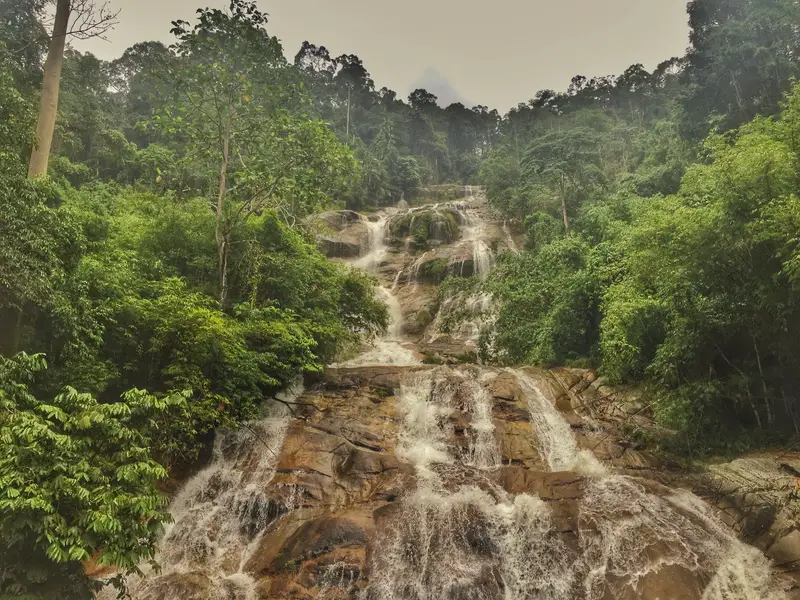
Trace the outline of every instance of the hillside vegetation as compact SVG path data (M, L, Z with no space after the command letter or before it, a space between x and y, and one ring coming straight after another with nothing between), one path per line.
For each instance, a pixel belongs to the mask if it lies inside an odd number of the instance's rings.
M580 365L594 368L611 381L646 387L659 423L673 431L662 446L691 456L785 442L800 435L797 334L800 323L800 84L800 5L793 0L695 0L689 3L690 48L650 72L637 63L618 76L574 77L566 92L543 91L503 116L485 106L439 105L435 96L419 88L404 101L388 88L377 90L361 58L305 42L291 61L253 1L231 0L228 9L199 9L193 22L173 22L173 45L142 40L110 63L70 47L69 41L101 29L114 17L84 0L0 0L0 444L0 598L89 598L95 593L81 560L131 571L155 556L155 543L169 517L161 487L166 477L192 469L217 427L244 427L276 392L345 355L360 342L386 330L389 317L369 275L328 261L318 252L307 217L324 209L359 209L450 198L464 184L484 185L491 206L526 236L524 251L505 255L484 283L500 312L483 338L481 359L500 364ZM431 234L428 220L407 233L423 246ZM448 274L440 265L424 276L437 282ZM447 234L457 238L459 226L452 218Z

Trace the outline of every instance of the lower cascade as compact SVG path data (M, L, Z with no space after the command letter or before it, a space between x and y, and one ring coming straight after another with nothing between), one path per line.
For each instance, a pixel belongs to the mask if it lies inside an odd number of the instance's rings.
M501 251L517 251L509 229L488 214L480 189L473 188L464 202L382 212L353 225L363 232L362 256L346 260L375 274L394 321L387 334L294 393L287 406L274 402L262 419L237 432L218 432L211 463L186 482L171 504L174 521L163 538L157 559L162 569L127 581L133 600L357 599L362 600L635 600L765 600L791 598L793 581L759 549L740 540L722 500L703 494L699 480L626 443L612 419L596 408L614 401L598 391L585 371L573 370L507 369L430 357L474 356L484 329L491 326L491 297L472 295L435 300L439 269L464 277L483 277ZM427 248L413 248L408 227L427 219L436 235ZM437 307L461 305L465 321L454 327Z

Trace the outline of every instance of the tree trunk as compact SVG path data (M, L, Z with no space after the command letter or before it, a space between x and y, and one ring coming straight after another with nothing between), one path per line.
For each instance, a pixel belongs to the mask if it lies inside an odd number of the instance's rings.
M736 74L732 70L730 71L731 77L731 82L734 89L738 106L745 120L749 119L748 112L744 103L744 100L741 93L739 85L736 78Z
M760 355L755 336L751 334L757 359L757 364L762 384L762 388L764 396L764 400L767 411L767 420L769 424L773 424L773 418L768 390L762 366Z
M36 133L38 145L33 151L30 159L28 177L33 178L47 173L49 159L57 114L60 86L60 79L63 62L66 36L71 7L71 0L58 0L53 32L44 69L44 79L41 97Z
M350 120L351 100L351 89L352 88L348 87L347 110L347 116L346 135L346 139L349 143Z
M560 188L561 196L561 205L562 213L564 224L566 237L570 236L569 223L566 205L566 186L564 181L562 177Z
M229 112L228 121L222 142L222 160L220 168L218 196L216 210L216 224L215 237L218 248L220 308L224 310L227 304L228 288L228 257L230 230L225 221L224 208L225 197L227 193L227 172L229 164L229 149L230 141L231 117Z

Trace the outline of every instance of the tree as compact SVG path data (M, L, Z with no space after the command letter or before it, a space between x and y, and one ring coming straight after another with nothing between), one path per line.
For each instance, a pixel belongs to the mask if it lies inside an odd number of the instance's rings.
M151 442L165 416L185 406L185 394L156 398L140 390L130 390L118 403L100 404L93 397L70 388L47 402L36 399L28 389L35 375L47 368L43 356L22 354L10 359L0 357L0 436L4 449L0 469L0 589L14 597L54 599L64 597L91 598L94 585L87 580L79 561L95 558L98 564L115 566L127 571L135 571L140 560L153 560L164 522L170 521L166 498L155 487L168 474L150 455Z
M0 39L6 44L6 52L14 79L19 89L28 92L41 84L41 59L46 49L47 34L41 22L41 18L45 7L45 0L0 0Z
M44 67L44 76L36 132L37 143L32 152L29 164L28 175L30 179L47 173L48 165L58 109L61 73L67 36L72 35L82 38L103 35L115 22L117 14L109 11L105 3L98 7L90 0L56 0L56 12L46 61ZM71 15L75 17L71 30L69 24Z
M59 205L59 193L51 182L26 180L22 152L28 142L32 141L32 133L35 116L32 105L18 93L13 84L12 71L0 56L0 203L3 207L3 217L0 221L0 352L11 355L17 352L24 319L31 308L47 304L51 300L55 284L76 264L80 254L81 233L75 221Z
M209 167L209 180L214 181L220 305L227 307L230 245L233 232L252 215L271 207L277 209L290 224L320 205L330 194L343 189L355 169L354 159L323 122L293 116L285 102L290 97L302 99L302 95L292 79L278 40L269 36L265 27L268 18L258 11L253 2L233 0L228 11L206 9L199 11L198 23L191 29L186 22L176 21L173 31L179 40L174 49L179 59L177 69L173 72L176 89L174 98L163 98L166 104L154 118L153 125L182 142L185 160Z
M523 161L523 167L532 184L543 186L547 193L555 192L559 202L566 236L570 236L570 229L568 213L568 205L591 184L600 180L602 176L598 167L599 156L597 148L598 140L594 132L588 129L575 129L555 131L536 140L526 152Z
M799 75L800 37L797 32L800 21L800 6L791 0L694 0L688 4L691 47L686 57L687 67L682 75L683 87L679 95L685 114L682 125L684 134L695 139L702 139L708 132L714 120L725 129L741 125L757 115L775 113L783 93L789 88L791 79Z

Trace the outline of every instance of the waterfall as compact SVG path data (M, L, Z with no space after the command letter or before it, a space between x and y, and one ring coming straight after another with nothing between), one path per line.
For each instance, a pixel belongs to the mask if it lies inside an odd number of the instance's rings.
M268 485L275 473L275 468L290 419L288 410L281 403L267 406L264 417L236 431L220 431L216 433L211 464L187 481L169 506L173 519L160 543L156 559L162 570L158 574L145 569L142 577L130 577L127 584L133 600L183 600L191 593L214 599L249 600L256 598L252 576L244 572L244 566L266 528L286 511L284 507L269 496ZM117 594L107 587L100 596L104 600L112 600ZM297 388L285 394L285 399L299 397L303 388ZM191 576L192 590L187 589L187 574Z
M479 337L486 325L492 321L492 294L478 290L466 292L462 291L453 292L442 300L433 322L427 331L427 343L434 343L443 338L445 333L442 329L445 322L452 317L456 317L456 324L450 323L446 334L450 339L463 343L465 351L477 353ZM453 204L448 206L459 215L463 230L463 236L458 244L461 261L460 275L470 274L465 271L469 256L472 262L472 274L479 279L486 279L494 263L494 255L486 240L488 225L478 211L464 204ZM416 262L424 262L425 256Z
M605 469L589 450L579 450L568 423L563 416L548 400L532 377L519 370L512 370L527 399L530 416L536 432L536 442L541 455L545 460L550 471L561 471L572 470L590 475L604 473Z
M466 225L464 232L463 239L471 245L475 275L483 279L487 276L493 265L494 259L494 255L485 240L486 233L485 232L486 224L484 219L474 210L466 210L464 214Z
M647 575L667 568L679 573L704 572L711 581L703 593L702 600L758 600L762 598L781 598L770 579L769 562L759 551L739 541L711 513L707 506L689 491L680 490L663 497L648 490L634 478L608 472L589 450L580 450L567 421L528 373L512 371L526 396L537 445L550 470L571 470L587 475L579 515L582 552L580 569L584 574L582 585L585 599L600 600L605 597L607 585L623 594L625 588L636 589Z
M370 349L349 360L331 366L337 368L343 368L376 365L411 366L421 363L415 353L403 346L402 322L403 316L400 304L393 291L399 280L401 272L397 272L391 290L381 285L378 289L378 293L387 306L389 313L389 324L386 335L374 341ZM353 266L374 274L380 266L387 253L386 241L387 231L391 214L387 213L380 216L377 221L366 221L369 234L369 248L366 254L353 262Z
M368 234L368 249L367 253L357 259L353 264L357 267L371 272L377 270L387 253L386 242L387 229L390 213L382 214L376 221L366 219L362 219L367 228Z
M398 456L413 466L417 476L417 488L402 500L399 511L377 548L370 582L365 598L387 600L413 599L426 600L450 599L479 600L487 598L569 600L576 581L563 543L553 531L549 507L537 497L525 494L511 496L486 476L501 465L491 415L492 400L484 385L486 376L495 376L495 372L477 367L463 371L440 367L409 375L400 392L399 404L402 420ZM453 431L452 414L461 410L470 416L468 449L460 451L452 446Z
M380 286L377 291L388 307L390 322L386 335L374 341L368 350L349 360L331 366L335 368L350 368L354 367L383 365L388 366L411 366L420 364L420 360L413 351L406 348L402 345L404 341L402 331L402 312L399 302L389 289Z
M771 578L769 562L759 551L737 540L706 503L688 491L670 488L602 463L589 448L597 441L585 418L578 436L553 398L558 388L546 371L496 368L478 365L422 365L403 316L430 305L434 286L416 283L416 274L432 254L413 257L387 246L391 211L364 222L369 242L365 252L350 264L376 276L392 322L386 333L352 359L334 366L308 396L314 407L292 421L279 405L243 430L216 434L212 463L188 481L170 504L174 520L160 545L157 559L164 570L129 579L133 600L256 600L296 598L327 600L671 600L781 600L785 597ZM507 228L483 219L481 188L464 188L469 201L410 209L452 212L462 227L463 238L428 252L473 261L475 277L485 278L494 263L493 242L514 246ZM420 347L438 341L472 351L492 320L492 296L465 285L465 290L442 299L434 319L418 337Z

